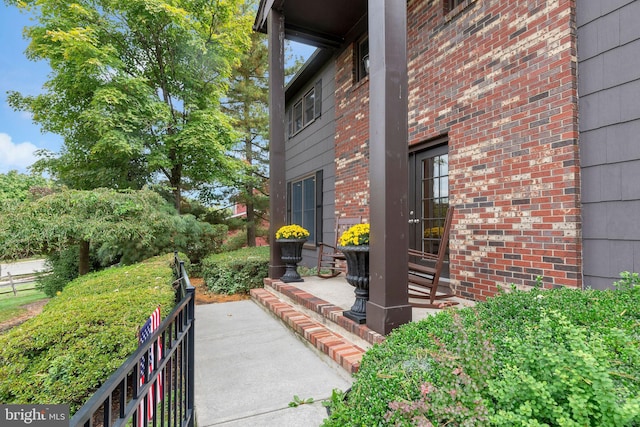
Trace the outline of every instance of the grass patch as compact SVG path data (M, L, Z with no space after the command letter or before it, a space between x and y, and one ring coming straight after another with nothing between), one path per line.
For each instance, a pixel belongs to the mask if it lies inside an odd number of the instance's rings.
M35 302L47 298L45 294L39 290L33 289L35 285L34 283L26 283L24 284L16 285L17 295L14 295L10 287L4 287L0 288L0 315L0 323L9 320L22 314L28 310L21 308L21 306Z

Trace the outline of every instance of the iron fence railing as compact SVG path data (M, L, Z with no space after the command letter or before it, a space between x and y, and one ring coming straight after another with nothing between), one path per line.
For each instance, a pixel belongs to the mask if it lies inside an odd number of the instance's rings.
M178 258L177 252L175 256L176 294L177 304L155 332L120 367L74 415L70 421L70 426L102 426L107 427L116 426L193 427L195 423L194 398L194 340L195 288L191 285L183 263ZM144 384L140 384L140 364L141 358L148 363L150 350L157 355L160 347L163 355L156 361L153 371L145 377Z

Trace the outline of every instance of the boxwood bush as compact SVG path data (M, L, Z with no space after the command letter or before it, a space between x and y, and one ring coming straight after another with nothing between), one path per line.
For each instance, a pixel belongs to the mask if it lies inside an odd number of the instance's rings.
M152 258L142 263L125 267L114 268L83 276L73 281L57 296L48 302L41 314L0 336L0 403L69 404L73 414L92 394L137 348L137 330L159 304L164 318L174 307L175 294L171 284L173 280L170 264L174 255Z
M473 308L447 310L419 322L404 325L390 334L385 342L375 346L365 354L351 391L345 399L335 392L330 404L332 411L324 426L433 425L486 426L640 426L640 287L627 287L616 291L556 289L505 293Z
M261 247L250 247L244 248L234 251L211 255L207 257L202 261L201 268L203 278L208 289L213 292L223 294L247 293L253 288L258 288L263 286L263 279L268 276L269 246L263 246Z

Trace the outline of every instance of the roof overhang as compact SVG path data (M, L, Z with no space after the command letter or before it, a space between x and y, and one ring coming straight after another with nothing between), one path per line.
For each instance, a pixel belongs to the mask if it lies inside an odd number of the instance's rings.
M275 9L283 13L285 24L285 37L290 40L317 47L335 49L340 47L346 42L355 37L360 33L366 30L368 0L261 0L253 27L255 31L267 33L267 17L270 10Z

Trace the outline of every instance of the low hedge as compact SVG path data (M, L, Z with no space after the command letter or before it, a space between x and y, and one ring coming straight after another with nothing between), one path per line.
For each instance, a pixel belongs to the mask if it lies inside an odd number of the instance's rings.
M57 296L48 303L41 314L0 336L0 402L23 404L70 404L72 414L76 411L126 359L138 346L136 333L159 304L163 317L171 311L175 303L175 294L171 284L173 280L170 264L174 257L170 255L151 259L140 264L110 269L80 277L72 282Z
M244 248L234 251L211 255L205 258L201 264L201 270L203 278L208 289L213 292L221 294L226 294L247 293L253 288L258 288L263 286L263 279L268 276L269 253L269 246L262 246L260 247L250 247Z
M434 425L485 426L640 426L640 287L614 291L556 289L506 293L473 308L447 310L421 321L402 326L365 354L351 391L346 399L337 391L330 402L332 412L323 426Z

